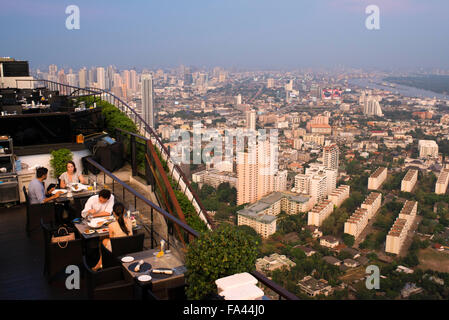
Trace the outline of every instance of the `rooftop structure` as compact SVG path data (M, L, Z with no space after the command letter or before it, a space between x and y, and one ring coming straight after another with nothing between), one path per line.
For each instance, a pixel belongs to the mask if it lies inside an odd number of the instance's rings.
M311 276L307 276L298 282L298 285L302 291L303 291L310 296L314 297L318 295L323 295L327 296L331 294L332 294L333 290L326 280L323 279L317 280Z

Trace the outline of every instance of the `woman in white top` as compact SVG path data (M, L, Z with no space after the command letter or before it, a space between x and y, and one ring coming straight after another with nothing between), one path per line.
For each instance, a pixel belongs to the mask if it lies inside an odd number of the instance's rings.
M62 174L59 178L60 180L60 187L61 189L65 189L70 183L79 183L86 184L86 181L82 174L78 172L77 171L75 164L73 161L68 161L67 166L67 171Z

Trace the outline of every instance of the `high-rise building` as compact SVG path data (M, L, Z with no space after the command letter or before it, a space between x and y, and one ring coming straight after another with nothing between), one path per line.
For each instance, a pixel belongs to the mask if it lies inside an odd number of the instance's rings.
M142 102L142 110L144 121L154 129L155 124L154 117L153 84L153 79L151 74L143 74L141 79L142 85L141 84Z
M273 78L269 78L268 80L267 78L267 88L273 88L275 85L275 80Z
M251 148L246 152L237 152L237 204L252 203L260 199L264 196L271 192L276 191L275 184L275 176L278 170L277 155L276 145L271 143L268 139L265 141L259 141L257 146ZM283 175L281 174L277 182L277 186L284 187Z
M137 76L137 72L134 70L130 70L130 76L129 74L130 80L130 88L132 92L136 92L137 90L137 81L138 83Z
M338 172L339 164L339 149L337 145L336 144L332 144L332 145L325 146L323 149L323 163L325 167L330 169L337 170Z
M102 89L106 89L106 78L105 69L102 67L98 67L97 70L97 84L98 88Z
M256 115L256 111L254 110L250 110L246 112L246 119L247 129L254 130L256 130L256 120L257 122Z
M76 74L70 73L69 74L68 73L66 77L67 81L67 84L71 86L76 87L78 86L78 82Z
M86 68L83 68L79 70L78 75L79 83L79 87L83 88L87 87L87 72Z

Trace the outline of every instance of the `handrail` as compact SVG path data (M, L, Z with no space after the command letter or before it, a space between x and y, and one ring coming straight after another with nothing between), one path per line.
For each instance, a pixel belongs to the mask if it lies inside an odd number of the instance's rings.
M259 272L258 271L254 271L250 273L258 280L266 286L281 296L287 299L288 300L299 300L299 298L295 295L288 291L284 288L278 284L269 279Z
M141 200L146 204L160 213L166 218L174 223L178 225L187 232L197 238L200 234L192 228L158 206L149 200L144 196L132 188L122 181L116 176L105 168L99 164L90 157L85 160L107 175L122 186L125 189L133 195Z

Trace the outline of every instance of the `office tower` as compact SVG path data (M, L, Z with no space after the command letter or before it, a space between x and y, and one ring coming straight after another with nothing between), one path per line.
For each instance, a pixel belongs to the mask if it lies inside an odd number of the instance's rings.
M95 68L91 68L88 73L88 86L92 87L96 81L96 70Z
M79 82L79 87L83 88L87 87L87 72L86 68L81 68L83 69L80 69L78 74Z
M323 163L325 167L330 169L337 170L338 172L339 164L339 149L337 145L336 144L332 144L332 145L325 146L323 149Z
M268 140L259 142L257 146L252 148L246 152L237 152L237 204L252 203L260 199L269 193L276 191L275 180L275 176L277 173L277 146ZM277 186L283 188L284 184L283 179L285 175L284 173L280 173L277 182Z
M254 130L256 130L256 111L254 110L250 110L246 112L246 119L247 129Z
M98 67L97 70L97 87L100 89L106 89L106 80L105 69L102 67Z
M142 105L142 109L143 117L146 123L154 129L155 124L154 117L153 94L153 79L151 74L143 74L141 80Z
M438 153L439 149L438 150L438 145L435 141L431 140L419 140L418 146L419 150L419 157L421 158L425 158L429 157L434 158L438 157Z
M128 70L124 70L122 73L122 82L124 85L124 86L127 90L130 89L130 74Z
M267 81L267 88L273 88L275 85L275 80L273 78L269 78Z
M131 70L130 73L129 78L130 76L130 88L132 92L136 92L137 90L137 81L138 83L137 76L137 72L135 70Z

